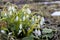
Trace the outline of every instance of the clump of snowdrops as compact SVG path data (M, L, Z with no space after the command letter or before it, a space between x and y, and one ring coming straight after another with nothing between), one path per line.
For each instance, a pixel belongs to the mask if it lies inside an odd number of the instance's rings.
M1 35L2 33L1 37L3 35L4 36L5 34L5 37L2 38L5 38L7 40L13 40L17 39L26 40L36 40L34 39L38 40L42 39L43 40L43 39L45 36L47 40L48 40L48 37L51 37L52 33L53 35L53 30L51 29L46 29L48 28L41 29L43 24L44 24L45 20L43 16L38 15L34 15L34 12L33 14L29 8L29 4L28 6L27 4L22 7L22 9L18 9L18 7L16 5L9 3L8 2L1 13L0 23L1 22L5 22L5 24L2 24L1 27ZM7 6L9 7L6 7ZM47 35L46 36L46 34L47 34ZM49 34L50 34L50 35L49 36Z

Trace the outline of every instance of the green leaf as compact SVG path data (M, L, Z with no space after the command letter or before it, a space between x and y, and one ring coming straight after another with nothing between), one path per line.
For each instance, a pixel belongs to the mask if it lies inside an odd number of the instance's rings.
M43 38L46 37L52 38L54 34L52 33L48 34L42 35Z
M21 40L35 40L31 37L25 37Z
M42 32L44 33L42 34L46 33L50 33L54 30L50 29L44 28Z

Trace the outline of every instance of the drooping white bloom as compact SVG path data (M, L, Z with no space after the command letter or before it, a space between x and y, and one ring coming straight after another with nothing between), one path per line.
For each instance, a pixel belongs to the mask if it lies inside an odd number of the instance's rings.
M32 21L34 21L34 17L32 17Z
M23 31L21 30L19 30L18 35Z
M41 31L36 29L35 30L33 33L37 36L37 37L41 35Z
M12 9L12 7L10 5L8 8L8 11L11 11Z
M11 37L11 40L15 40L15 39Z
M37 17L40 19L40 16Z
M7 13L5 13L4 16L7 16Z
M35 20L34 16L33 18L32 16L32 24L34 24Z
M13 33L11 32L9 33L7 34L10 35Z
M16 10L14 6L9 6L8 9L8 11L12 11L15 12Z
M24 17L23 15L23 22L26 18L25 15Z
M50 15L53 16L60 16L60 11L55 11L57 12L54 12Z
M27 15L26 18L29 18L29 15Z
M38 31L38 36L40 36L41 35L41 31L39 29Z
M12 7L13 12L17 11L16 10L14 6L12 6Z
M33 32L36 36L38 32L38 31L36 28L35 31Z
M18 21L18 17L17 15L15 20Z
M29 14L31 14L31 10L28 8L27 7L26 12Z
M1 33L5 33L5 31L3 30L1 30Z
M19 28L22 29L22 24L21 25L20 23Z
M12 15L12 11L11 12L10 10L9 15Z
M43 25L45 21L44 18L45 17L42 17L40 23L41 27Z

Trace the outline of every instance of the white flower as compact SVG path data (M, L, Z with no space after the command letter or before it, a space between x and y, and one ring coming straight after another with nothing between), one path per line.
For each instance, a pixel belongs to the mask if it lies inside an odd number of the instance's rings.
M43 25L45 21L44 18L45 17L42 17L40 23L41 27Z
M27 7L26 12L29 14L31 14L31 10L28 8Z
M36 36L38 32L38 31L36 28L35 31L33 32Z
M18 17L17 15L15 20L18 21Z
M11 12L10 10L9 15L12 15L12 11Z
M37 37L41 35L41 31L36 29L35 30L33 33L37 36Z
M16 10L14 6L9 6L8 9L8 11L12 11L15 12Z
M12 6L12 7L13 12L17 11L16 10L14 6Z
M21 30L19 30L18 35L23 31Z
M38 31L38 36L40 36L41 35L41 31L39 29Z
M5 31L3 30L1 30L1 33L5 33Z
M22 29L22 24L20 24L19 28Z
M26 18L29 18L29 15L27 15Z
M35 20L33 16L32 19L32 24L34 24Z
M4 16L7 16L7 13L5 13Z
M11 37L11 40L15 40L15 39Z
M24 15L23 17L23 21L24 21L26 17Z
M9 33L7 34L10 35L13 33L11 32Z
M10 5L8 8L8 11L11 11L12 9L12 7Z
M34 17L32 17L32 21L34 21Z
M40 19L40 16L37 17Z

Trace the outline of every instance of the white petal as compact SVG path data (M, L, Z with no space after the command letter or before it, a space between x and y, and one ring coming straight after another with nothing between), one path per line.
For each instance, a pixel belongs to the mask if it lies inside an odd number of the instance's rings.
M15 40L15 39L11 37L11 40Z
M3 30L1 30L1 33L5 33L5 31Z
M39 35L36 33L38 33L37 29L34 30L36 31L32 32L36 35Z
M25 16L23 16L23 22L25 20Z
M40 23L41 27L43 25L45 21L44 18L45 17L42 17Z
M6 12L4 16L7 16L7 14Z
M12 15L12 11L11 12L10 10L9 15Z
M40 16L37 17L40 19Z
M29 15L27 15L26 18L29 18Z
M34 17L32 17L32 21L34 21Z
M8 11L11 11L12 9L12 7L10 5L8 8Z
M26 10L28 14L31 14L31 11L28 7L27 10Z
M18 21L18 17L17 15L15 20Z
M16 10L13 5L12 8L13 12L17 11Z
M22 24L20 24L19 28L22 29Z
M41 31L39 29L38 31L38 36L40 36L41 35Z
M7 34L10 35L13 33L11 32L9 33Z
M21 30L19 30L18 35L23 31Z

